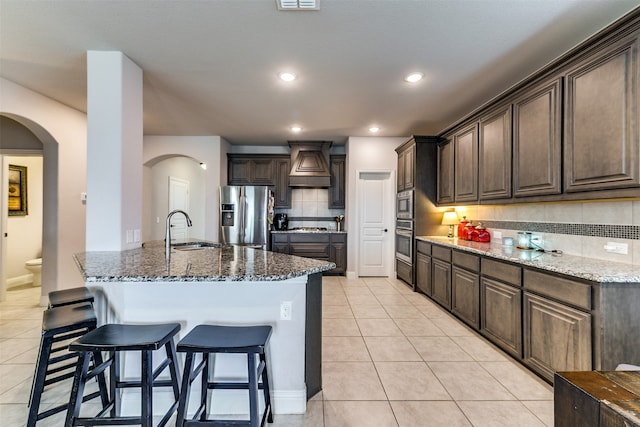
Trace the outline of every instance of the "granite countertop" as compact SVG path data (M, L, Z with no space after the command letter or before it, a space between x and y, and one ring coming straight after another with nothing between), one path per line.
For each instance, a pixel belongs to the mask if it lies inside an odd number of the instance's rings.
M272 252L240 246L222 245L182 251L173 249L168 260L165 255L164 241L152 241L144 244L142 248L120 251L98 251L75 254L74 258L86 282L131 282L174 281L178 282L209 281L278 281L322 272L336 267L334 263Z
M504 246L498 242L482 243L469 241L453 238L434 236L416 236L416 239L449 247L489 257L508 261L523 265L600 283L640 283L640 266L631 264L564 254L546 253L533 250L522 250L512 246Z
M315 229L293 229L291 230L274 230L270 232L273 234L296 233L303 233L326 234L346 234L347 232L342 230L342 231L333 230L329 229L325 230Z

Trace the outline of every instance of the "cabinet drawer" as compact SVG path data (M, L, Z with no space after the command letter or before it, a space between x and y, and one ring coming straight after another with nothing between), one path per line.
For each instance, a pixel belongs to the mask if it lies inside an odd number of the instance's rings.
M458 251L454 250L452 254L453 264L457 266L461 267L474 272L478 272L480 268L480 260L479 256Z
M341 233L335 233L331 234L331 242L334 243L346 243L347 241L347 234Z
M591 286L587 284L543 273L526 269L524 271L524 287L529 290L545 295L557 300L583 309L590 310L592 306L591 301Z
M451 262L451 249L435 245L433 245L432 248L432 255L433 257L447 262Z
M418 240L416 242L416 249L418 253L421 253L427 255L431 255L431 249L432 247L430 243Z
M287 234L273 233L271 234L272 238L272 242L275 243L288 243L288 236Z
M481 271L483 276L489 276L518 287L521 285L521 268L517 266L501 262L483 258L481 264Z
M289 236L289 243L329 243L330 237L328 233L290 233Z
M329 245L322 243L290 243L290 255L325 260L329 260Z

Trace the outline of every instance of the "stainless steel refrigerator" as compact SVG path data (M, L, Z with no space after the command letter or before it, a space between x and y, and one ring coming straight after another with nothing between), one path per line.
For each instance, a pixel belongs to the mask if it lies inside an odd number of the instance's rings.
M257 247L267 250L269 245L270 229L269 217L273 215L273 197L268 186L221 186L220 191L220 238L222 243Z

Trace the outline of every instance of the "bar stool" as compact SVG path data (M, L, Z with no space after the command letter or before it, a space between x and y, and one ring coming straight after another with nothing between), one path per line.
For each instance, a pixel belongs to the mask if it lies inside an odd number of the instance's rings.
M49 292L48 296L49 298L49 308L81 303L94 303L94 297L87 287L82 286L82 287L73 288Z
M252 427L264 426L265 418L269 423L273 423L273 418L267 367L266 348L272 332L272 327L267 325L262 326L239 327L207 325L198 325L183 338L178 344L177 351L186 353L179 407L176 426L180 427L210 425L244 425ZM207 401L207 391L215 389L249 389L250 420L221 420L207 419L208 410ZM209 378L210 353L240 353L247 354L248 364L248 382L217 382ZM193 418L186 420L191 383L201 374L200 404ZM258 390L263 388L265 408L261 418L258 418ZM202 361L194 368L194 357L196 353L202 353ZM259 362L255 361L258 354ZM262 382L258 383L261 376Z
M158 425L163 427L175 411L178 405L180 383L175 346L173 338L181 328L177 322L167 324L136 325L124 324L106 324L86 334L69 345L70 350L79 352L79 357L70 399L65 426L122 425L136 424L145 427L151 427L153 419L153 387L172 387L175 400ZM85 383L90 379L104 372L105 368L110 368L109 400L95 417L79 417ZM125 381L120 380L120 355L126 351L141 351L141 374L139 380ZM123 388L141 388L141 407L140 416L120 416L121 392ZM91 354L97 355L101 352L108 352L109 356L103 363L90 370L89 362ZM153 367L153 352L165 346L166 357L154 371ZM171 380L159 380L155 379L168 367Z
M96 328L96 316L92 306L88 304L58 307L45 310L43 314L42 333L38 357L29 400L28 427L34 427L37 421L68 409L68 404L60 405L40 413L39 408L45 387L73 377L78 357L77 353L67 351L66 342L83 335ZM108 400L106 384L103 374L98 379L99 390L81 398L85 401L101 396L104 405ZM101 363L101 359L97 359L95 363ZM56 345L64 341L64 344Z

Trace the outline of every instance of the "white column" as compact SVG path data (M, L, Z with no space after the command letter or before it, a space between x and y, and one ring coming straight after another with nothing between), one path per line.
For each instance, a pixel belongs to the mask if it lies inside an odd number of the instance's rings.
M143 107L142 70L121 52L107 51L87 51L87 205L86 228L86 251L128 249L140 246L140 235L142 216L142 158L143 136Z

